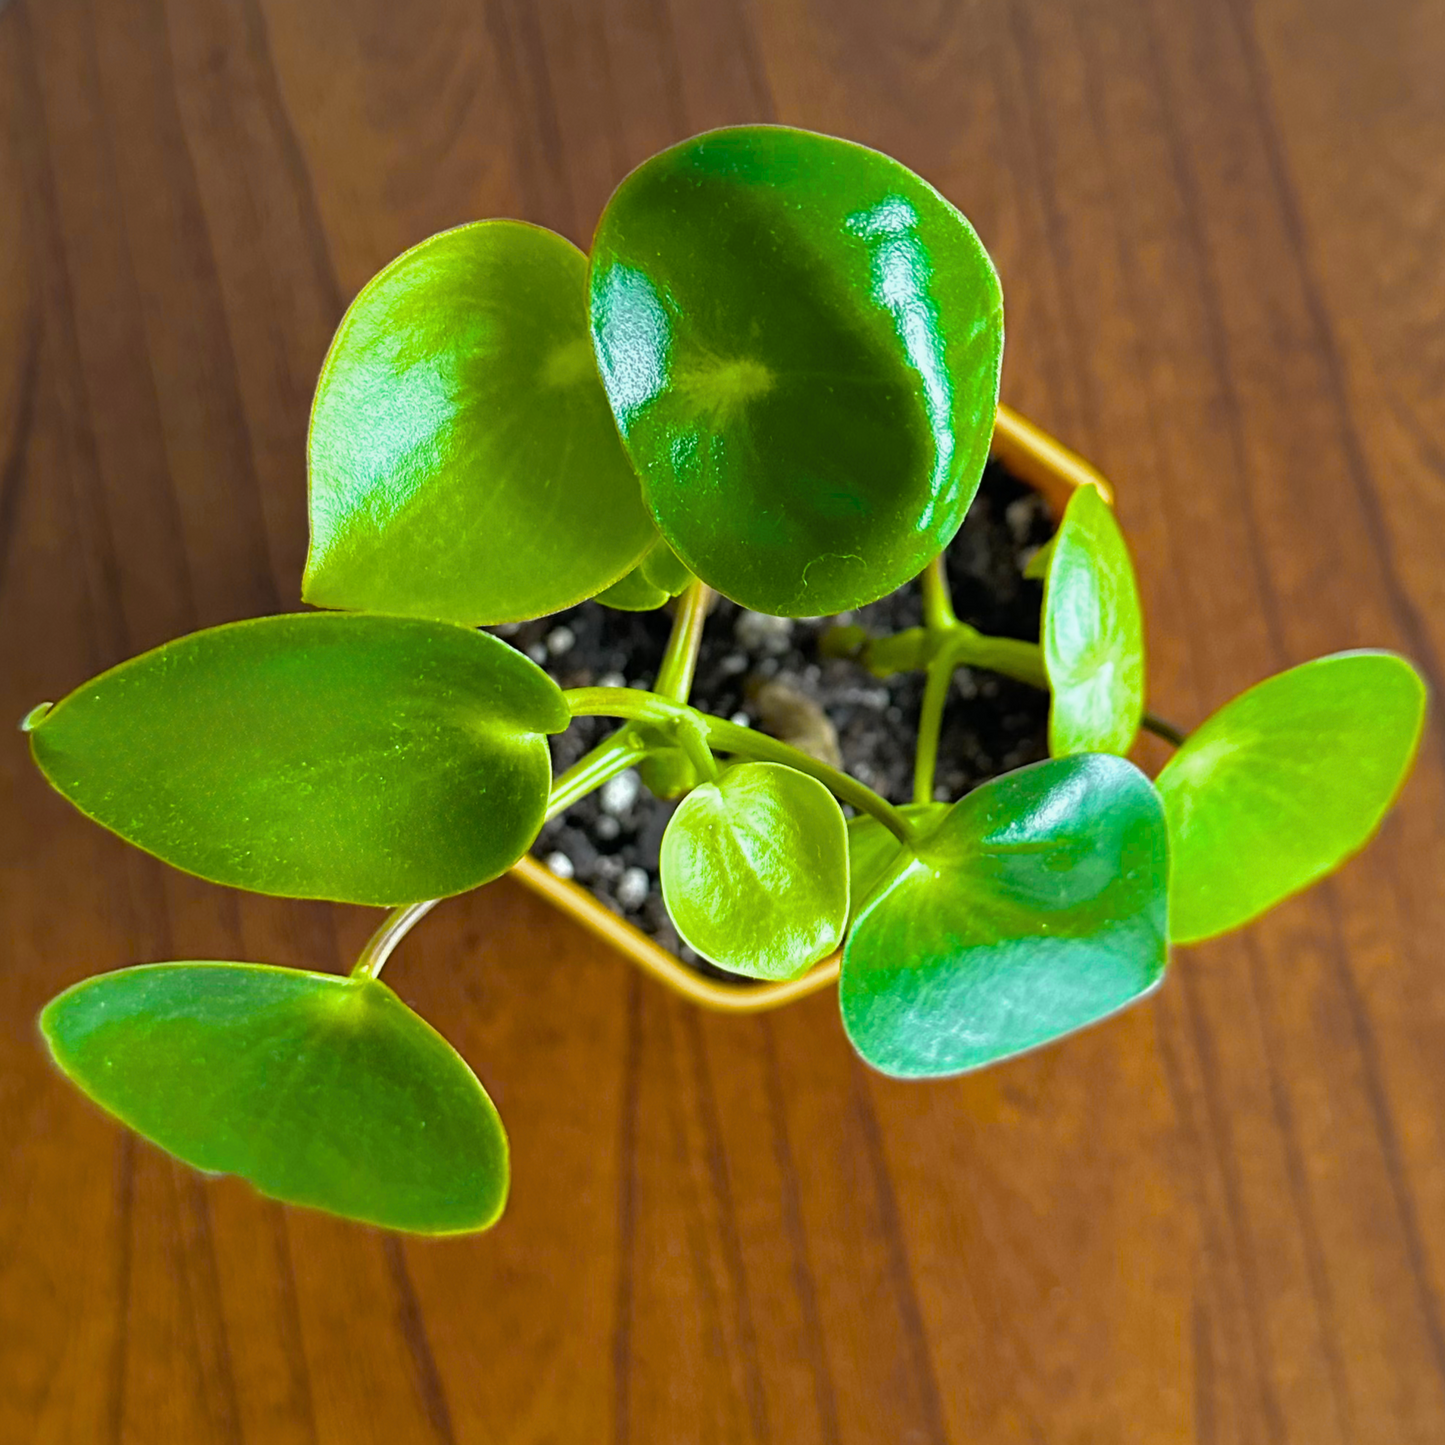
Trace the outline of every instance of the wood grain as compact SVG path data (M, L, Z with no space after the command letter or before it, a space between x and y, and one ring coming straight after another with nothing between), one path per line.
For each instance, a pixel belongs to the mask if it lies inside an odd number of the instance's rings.
M1445 726L1436 710L1415 780L1371 851L1242 936L1184 953L1153 1002L1062 1046L961 1082L904 1087L857 1065L825 998L758 1020L706 1018L663 994L509 883L438 910L387 975L474 1062L510 1125L517 1181L505 1223L479 1240L411 1244L262 1201L234 1181L203 1181L118 1132L46 1066L32 1020L46 997L91 971L162 957L238 957L342 969L372 924L366 912L246 898L170 874L73 815L38 782L18 738L0 752L0 1046L0 1440L36 1442L709 1442L768 1445L1159 1442L1425 1445L1445 1439L1445 834ZM194 626L294 607L305 543L304 433L311 383L344 303L385 260L441 226L499 213L555 226L583 244L611 186L650 151L709 125L768 119L838 132L898 154L968 211L1000 263L1010 312L1006 396L1113 476L1147 591L1154 702L1189 724L1270 670L1348 645L1396 645L1445 678L1445 11L1429 0L975 0L491 0L396 7L373 0L17 0L0 17L0 716L14 717L123 657Z

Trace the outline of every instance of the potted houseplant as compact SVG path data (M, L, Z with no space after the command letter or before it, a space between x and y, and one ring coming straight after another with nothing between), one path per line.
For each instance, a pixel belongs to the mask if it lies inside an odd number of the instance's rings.
M509 221L480 222L425 240L369 282L343 319L319 379L309 442L312 538L303 596L323 610L236 623L188 636L119 666L24 720L37 764L72 804L139 847L211 881L273 894L391 907L349 978L240 962L149 963L88 979L49 1003L40 1023L56 1061L85 1093L150 1139L197 1168L242 1174L265 1194L395 1229L454 1234L494 1223L508 1190L506 1133L468 1065L377 978L393 946L436 900L476 888L518 864L548 818L630 770L677 804L660 844L661 887L680 938L726 973L761 983L740 996L666 961L655 969L706 1002L765 1007L837 979L847 1034L868 1063L900 1078L953 1075L1043 1044L1118 1011L1160 983L1169 948L1234 929L1335 867L1369 838L1403 782L1421 734L1425 689L1405 660L1377 651L1323 657L1250 688L1187 738L1145 713L1142 622L1132 566L1104 487L1014 418L1001 429L1022 470L1066 482L1057 534L1028 564L1044 586L1039 642L984 635L955 616L940 555L964 519L995 433L1003 320L998 277L971 226L941 195L895 161L847 142L782 127L744 127L705 134L654 157L623 181L603 212L589 257L548 231ZM766 617L849 613L918 577L923 624L880 636L840 623L825 645L877 674L924 673L912 804L896 805L816 755L688 703L699 634L714 590ZM672 632L652 687L563 687L486 627L548 615L589 598L624 609L674 603ZM933 782L944 698L961 665L1001 672L1048 692L1048 758L941 801ZM616 719L616 730L554 779L548 741L583 716ZM1178 746L1154 781L1123 757L1144 723Z

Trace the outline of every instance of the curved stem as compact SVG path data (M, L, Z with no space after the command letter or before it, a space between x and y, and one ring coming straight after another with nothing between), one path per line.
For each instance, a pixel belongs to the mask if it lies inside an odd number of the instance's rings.
M967 624L955 621L941 636L937 649L927 663L925 689L921 707L915 756L913 799L918 804L932 801L944 707L955 669L964 664L994 671L1046 690L1048 686L1039 645L1012 639L986 636Z
M1047 691L1049 684L1039 644L1001 637L988 636L965 624L959 623L947 645L955 654L954 666L965 665L983 668Z
M703 714L656 695L625 688L590 688L569 691L565 695L573 716L600 715L677 726L680 712L690 712L702 726L710 748L754 760L779 762L819 780L842 801L871 814L902 842L909 843L916 832L908 818L859 781L764 733Z
M924 624L931 631L950 629L958 623L952 603L943 554L939 553L928 565L920 575Z
M1187 740L1187 733L1173 724L1149 712L1145 712L1141 720L1141 726L1177 748L1182 747Z
M706 727L702 724L700 714L694 712L677 720L677 734L684 752L701 780L708 783L715 782L720 774L719 767L710 747Z
M395 948L419 921L436 906L440 899L430 899L397 908L391 912L367 942L351 971L351 978L376 979Z
M705 621L713 595L711 589L700 581L694 581L680 596L675 611L672 630L653 690L658 694L678 702L685 702L690 694Z
M646 751L646 746L631 727L623 727L599 744L569 769L554 779L543 821L549 821L577 802L641 760ZM623 693L631 689L617 689Z

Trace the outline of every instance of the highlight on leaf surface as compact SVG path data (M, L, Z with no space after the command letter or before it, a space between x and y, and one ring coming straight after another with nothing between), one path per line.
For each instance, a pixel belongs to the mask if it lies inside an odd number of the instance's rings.
M1045 761L992 780L961 799L928 835L912 845L913 861L886 880L852 925L844 951L839 996L845 1028L859 1054L879 1071L902 1078L941 1076L975 1069L1045 1043L1112 1014L1154 988L1165 972L1168 857L1163 805L1148 779L1124 759L1095 753Z
M502 1213L508 1189L508 1141L494 1106L470 1068L443 1038L379 982L238 962L180 962L131 967L84 981L51 1000L41 1015L41 1027L56 1063L94 1102L170 1154L200 1170L241 1175L266 1196L382 1227L433 1235L487 1229Z
M1176 943L1199 941L1235 929L1333 870L1370 840L1403 784L1416 754L1424 719L1427 690L1408 661L1390 652L1357 651L1322 657L1265 680L1228 703L1191 734L1158 776L1158 785L1167 812L1171 845L1170 932Z
M396 259L363 288L343 319L318 380L309 438L311 543L302 595L315 606L432 617L473 625L537 617L580 602L614 583L638 563L655 534L644 509L637 480L617 436L591 352L585 289L587 259L569 241L542 228L506 219L468 224L432 237Z
M563 730L570 720L562 693L540 668L493 636L446 623L404 618L310 613L239 622L190 635L122 664L74 691L29 731L34 758L50 782L82 812L164 861L214 882L276 895L389 905L460 893L501 874L525 851L541 826L552 776L546 733Z
M818 780L780 764L749 761L727 768L716 782L702 784L684 798L669 823L661 846L660 873L664 901L681 937L700 954L724 969L757 978L777 980L792 978L831 953L841 942L848 915L849 887L846 827L842 811L831 793Z
M1041 627L1041 653L1052 694L1049 722L1050 753L1056 757L1088 752L1126 753L1135 739L1143 713L1145 690L1142 610L1130 555L1112 509L1093 485L1075 489L1059 528L1044 554L1045 595Z
M931 186L887 156L838 139L774 125L710 131L652 157L623 181L607 205L594 240L589 285L593 337L608 398L657 525L685 566L709 585L748 608L775 615L825 615L873 601L914 576L953 537L978 486L994 424L1002 346L1002 303L997 274L969 222Z

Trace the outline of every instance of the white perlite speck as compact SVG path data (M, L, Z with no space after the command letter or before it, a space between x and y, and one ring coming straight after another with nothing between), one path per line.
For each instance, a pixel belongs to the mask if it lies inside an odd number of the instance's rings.
M564 853L560 851L555 851L548 855L545 861L546 867L554 876L564 879L572 879L575 875L575 869L571 859Z
M545 640L547 651L553 657L560 656L571 650L576 641L576 636L572 629L564 625L559 625L548 633Z
M603 811L614 816L626 813L636 803L640 789L640 775L634 770L630 769L605 783L600 791L599 803Z
M641 867L632 866L624 872L615 889L616 902L624 908L633 909L641 907L648 897L650 890L650 880L648 875Z
M734 634L738 642L748 651L777 655L785 654L791 646L793 627L792 619L743 610L738 616L734 624Z

